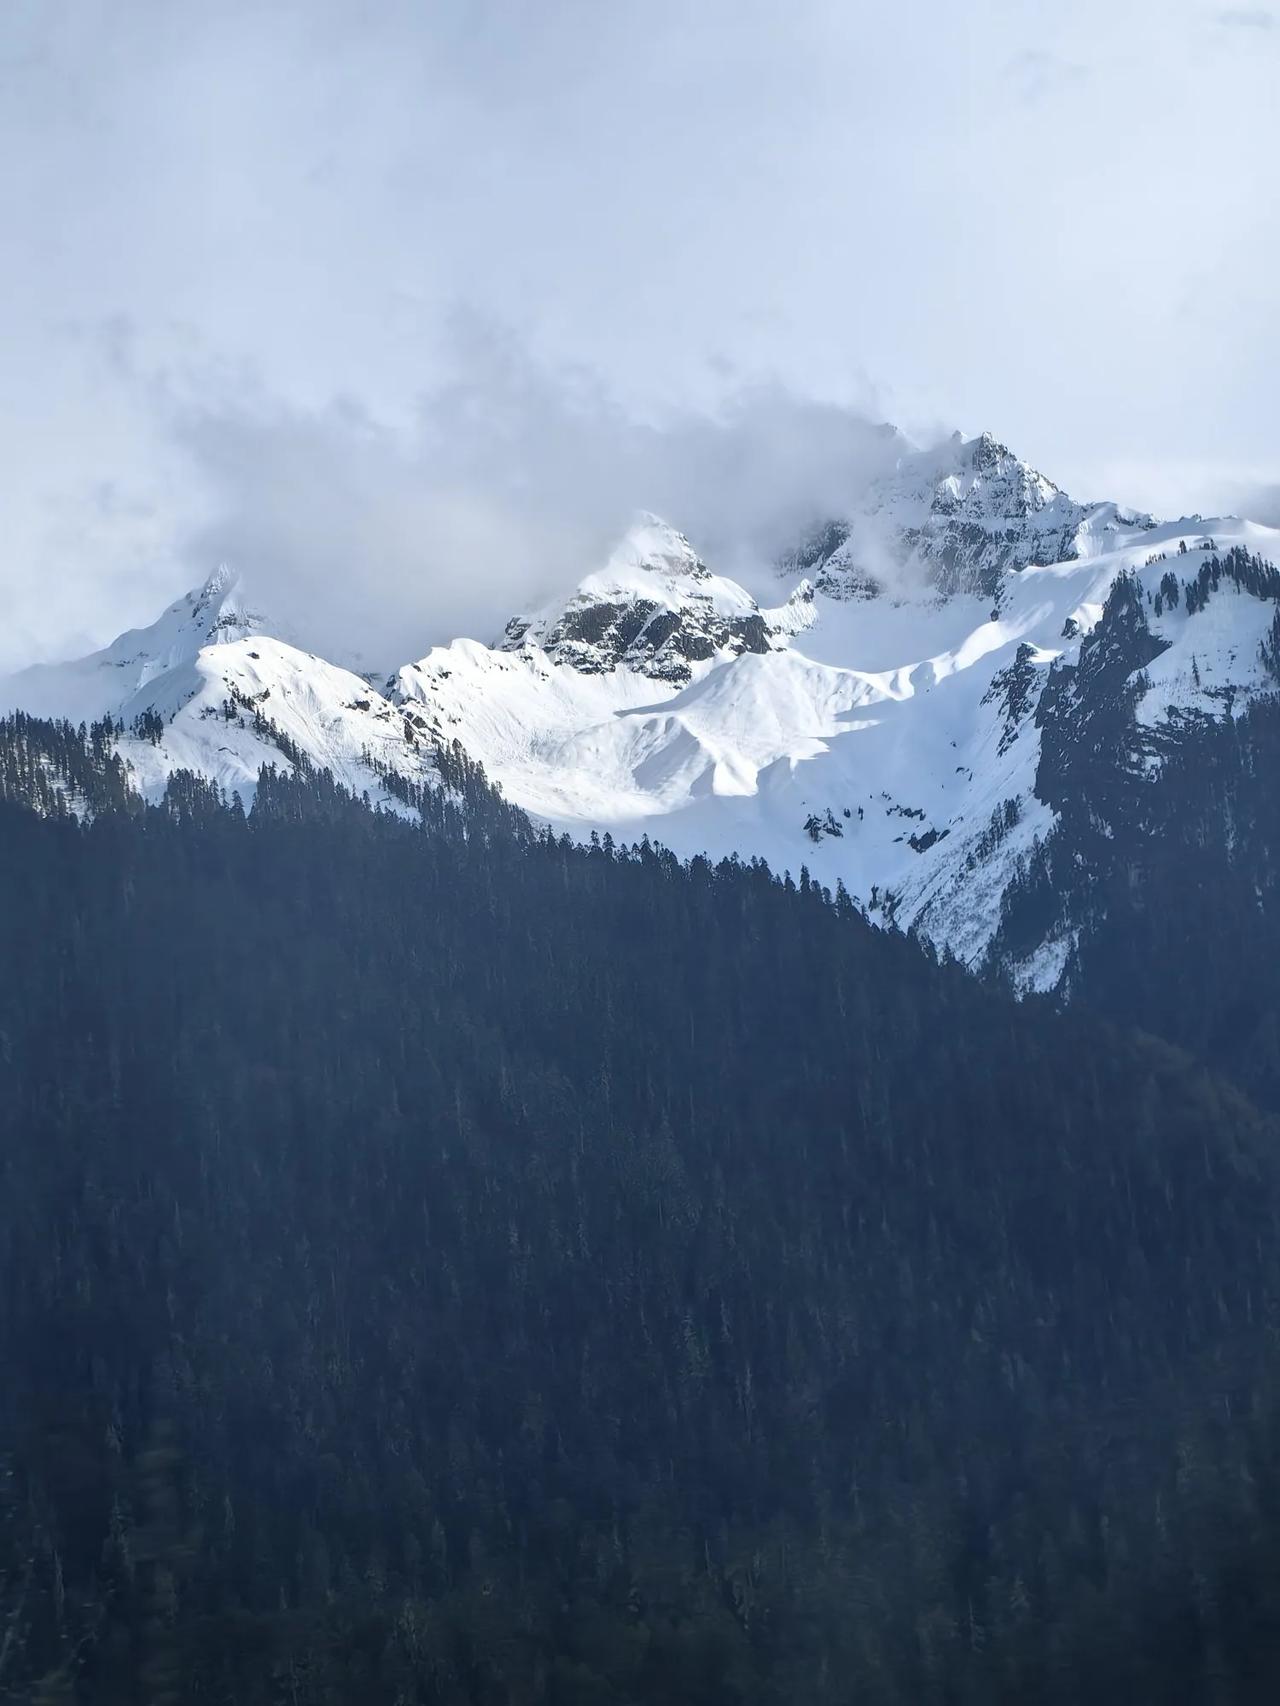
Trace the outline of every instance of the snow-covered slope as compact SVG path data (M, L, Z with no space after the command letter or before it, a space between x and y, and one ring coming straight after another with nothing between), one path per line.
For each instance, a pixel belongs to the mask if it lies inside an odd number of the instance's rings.
M1260 655L1277 606L1224 578L1202 611L1164 607L1162 579L1189 580L1235 545L1280 561L1280 534L1240 521L1149 523L1101 506L1076 530L1072 560L1004 572L996 616L989 599L969 593L907 601L812 599L812 626L769 650L697 664L684 684L659 683L622 668L607 677L566 668L529 643L514 655L458 641L400 672L395 693L421 706L432 729L458 739L515 802L575 833L607 828L622 839L647 832L685 854L743 852L794 870L804 861L823 882L841 881L881 916L916 924L965 959L981 957L997 926L1001 896L1019 860L1054 821L1054 810L1035 792L1042 740L1035 714L1052 670L1072 667L1119 577L1133 576L1153 636L1168 647L1146 666L1139 722L1162 728L1179 715L1216 715L1275 685ZM1052 982L1057 961L1026 968L1028 982Z
M192 665L204 647L230 644L270 629L272 624L252 609L234 572L223 564L200 586L176 601L148 628L125 632L103 650L70 662L34 665L4 682L5 700L34 714L90 722L118 713L121 706L159 677Z
M176 769L193 769L250 803L263 764L290 769L294 749L357 792L396 807L381 784L380 769L387 766L416 781L433 778L432 744L407 710L390 704L360 677L265 633L266 619L255 613L237 575L223 565L200 587L175 602L147 629L128 631L102 651L68 663L34 666L0 682L0 705L44 716L94 724L108 718L125 729L116 743L140 792L155 798Z
M267 636L257 636L202 649L195 659L149 682L120 707L115 715L126 725L119 749L132 768L139 788L150 797L159 794L175 769L192 769L214 779L224 791L250 802L263 763L289 770L298 752L356 793L397 810L397 800L382 786L382 769L392 769L411 781L433 782L435 744L410 710L390 703L356 675ZM160 722L151 737L146 712L157 712Z
M1280 581L1248 563L1280 561L1280 533L1235 518L1158 523L1109 503L1082 506L987 437L909 454L845 524L829 524L820 548L795 560L790 596L771 610L707 567L679 532L643 515L603 566L544 611L513 619L496 646L461 638L398 670L380 695L355 675L264 634L233 578L221 573L146 629L79 663L29 671L0 684L0 703L75 718L110 715L128 730L120 745L139 788L154 795L176 767L196 768L248 797L261 762L287 763L295 750L375 796L386 770L430 781L435 750L456 740L515 804L575 836L608 829L621 840L647 833L683 854L735 852L845 886L879 918L919 928L969 962L988 951L1010 880L1069 800L1094 790L1099 729L1127 716L1135 776L1155 767L1188 718L1229 715L1277 683L1273 628L1280 610ZM1061 929L1017 967L1027 985L1051 986L1071 944Z

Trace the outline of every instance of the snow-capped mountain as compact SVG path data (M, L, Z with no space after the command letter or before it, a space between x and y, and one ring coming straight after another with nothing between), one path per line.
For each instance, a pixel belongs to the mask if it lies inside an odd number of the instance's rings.
M176 601L148 628L128 631L103 650L67 663L35 665L0 682L0 703L37 715L93 724L108 718L125 728L119 743L142 793L159 795L174 770L191 769L250 800L263 764L289 767L291 750L298 750L352 789L393 804L381 783L386 767L415 780L431 778L430 750L421 745L412 712L390 704L363 679L268 633L273 624L255 610L237 574L223 564L199 587Z
M874 482L865 498L849 515L824 520L782 561L782 570L809 573L820 590L833 597L900 594L928 588L944 596L963 591L996 598L1007 570L1073 559L1079 551L1077 536L1092 514L1091 506L1080 504L986 433L966 442L958 432L942 446L920 451L906 449L893 473ZM1123 519L1134 528L1153 525L1151 517L1129 514Z
M600 571L587 576L568 597L533 615L512 618L499 644L507 651L541 651L554 662L590 674L613 672L622 666L658 681L681 683L691 680L694 666L714 658L766 652L777 635L794 632L807 618L804 593L785 611L763 611L741 585L712 573L684 537L656 516L641 514Z
M430 783L436 752L456 741L515 805L573 835L653 836L685 855L738 853L846 886L878 918L917 927L970 963L990 950L1011 880L1075 801L1104 824L1107 786L1141 786L1191 720L1229 715L1276 684L1279 532L1233 518L1159 522L1108 503L1081 505L987 436L903 454L898 471L792 556L776 608L711 570L673 526L643 514L602 567L543 610L513 618L495 644L460 638L399 669L378 693L364 679L269 635L235 578L222 571L143 630L82 661L26 671L0 685L0 706L124 724L118 745L142 791L156 795L175 768L195 768L248 798L261 765L302 753L353 788L388 802L387 772ZM1071 919L1064 919L1013 968L1025 986L1052 987L1071 949Z
M205 647L229 645L273 627L269 621L251 608L236 574L223 564L198 588L177 599L149 628L127 631L102 650L72 662L32 666L6 681L6 697L30 713L90 722L110 714L119 716L137 695L144 709L159 682L174 672L189 671Z

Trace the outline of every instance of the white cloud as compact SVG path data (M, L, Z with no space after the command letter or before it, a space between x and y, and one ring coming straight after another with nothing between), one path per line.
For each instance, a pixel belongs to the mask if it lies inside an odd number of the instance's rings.
M1218 14L1218 21L1227 28L1270 30L1277 27L1278 20L1275 12L1268 8L1260 7L1232 7L1221 9Z
M852 501L893 453L882 432L861 412L800 399L773 383L729 391L714 411L680 409L643 419L623 407L593 377L539 366L512 338L472 323L456 332L457 371L420 399L409 427L390 427L349 402L311 411L287 407L251 391L193 403L189 390L165 400L172 435L190 457L206 494L205 517L183 545L187 561L232 560L246 571L258 602L287 618L312 648L390 665L460 632L491 638L512 614L567 588L597 565L637 508L655 509L681 526L709 559L777 596L772 559L809 522Z
M148 616L158 596L199 569L181 554L217 524L208 474L192 471L190 422L155 408L97 335L105 319L127 328L132 364L151 374L232 373L198 401L211 422L252 393L258 414L332 433L333 398L349 397L412 462L420 396L441 394L457 362L457 309L510 328L541 371L590 370L627 419L692 419L761 378L816 409L876 395L877 413L990 428L1070 488L1125 458L1258 468L1272 455L1278 331L1268 282L1280 260L1280 209L1270 181L1280 139L1272 54L1251 51L1198 0L1082 0L1050 10L1005 0L892 9L842 0L646 0L442 1L354 8L344 1L45 0L0 8L0 328L0 589L8 606L0 656L63 649ZM1228 8L1240 26L1271 8Z

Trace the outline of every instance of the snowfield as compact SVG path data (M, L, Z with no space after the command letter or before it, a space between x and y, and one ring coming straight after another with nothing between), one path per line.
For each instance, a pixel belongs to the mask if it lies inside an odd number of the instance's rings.
M1280 532L1231 517L1158 523L1110 504L1082 506L986 437L904 456L898 477L874 490L859 514L824 525L821 549L798 549L772 609L706 566L683 535L651 515L641 516L604 566L547 609L513 619L495 646L461 638L403 666L381 689L272 635L235 577L223 569L157 620L87 659L25 671L0 684L1 704L86 721L109 715L127 725L120 743L141 791L155 797L175 768L197 769L249 802L261 764L287 765L293 747L372 800L394 805L379 778L385 768L430 783L436 747L456 740L512 802L561 831L659 839L682 855L736 853L845 887L877 916L913 925L969 963L987 951L1011 874L1054 819L1034 790L1041 743L1034 710L1052 667L1073 663L1121 574L1137 578L1151 632L1168 647L1147 666L1137 716L1153 729L1184 715L1227 716L1276 685L1261 656L1277 607L1225 580L1202 610L1164 604L1162 580L1192 581L1203 562L1238 545L1280 565ZM1060 975L1067 948L1057 941L1024 968L1027 984L1049 988ZM132 730L145 711L162 719L158 736Z

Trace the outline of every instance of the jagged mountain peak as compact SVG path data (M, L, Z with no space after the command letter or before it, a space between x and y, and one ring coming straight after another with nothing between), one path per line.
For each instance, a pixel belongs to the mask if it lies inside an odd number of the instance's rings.
M5 685L12 702L40 714L68 716L74 721L91 721L115 714L166 675L189 668L206 645L223 645L264 633L269 625L265 616L253 608L238 570L223 562L199 585L172 602L150 626L125 631L107 646L78 660L33 666L10 678Z
M624 574L633 568L647 573L686 577L695 581L708 579L710 572L685 535L653 512L640 510L613 549L601 575L605 579L612 573Z
M778 565L784 573L802 572L812 576L819 590L835 598L969 594L986 599L997 597L1006 570L1073 559L1077 554L1077 534L1097 507L1080 503L987 431L968 439L958 432L927 449L906 445L894 470L875 480L845 515L822 520Z
M512 618L498 644L503 651L538 648L556 662L593 675L626 667L657 680L680 682L690 680L694 666L720 654L731 655L768 650L772 630L756 601L739 583L713 573L683 534L652 513L640 511L600 569L584 576L567 598L555 600L536 613Z
M163 669L190 658L206 644L223 644L273 630L269 618L254 606L240 571L224 560L204 580L171 603L156 621L145 628L126 631L94 658L108 659L120 666L136 659L143 666L159 664Z
M540 623L556 617L571 601L580 598L601 598L614 596L656 598L675 603L704 589L715 577L684 534L655 513L639 510L611 548L602 565L583 576L568 595L554 599L537 612L516 617L514 622Z
M923 505L931 517L969 519L997 529L1008 529L1054 511L1054 534L1059 519L1070 523L1083 516L1090 506L1076 502L1062 488L986 431L968 440L957 433L942 445L903 456L896 471L873 485L862 510L868 515L897 514L907 527L917 519L910 512Z
M1029 464L989 432L985 431L974 438L966 439L958 432L952 435L942 459L942 476L934 488L936 497L944 504L955 493L982 497L1002 514L1031 513L1065 494L1058 485ZM924 452L919 455L927 468L930 452Z
M267 624L265 616L253 610L245 591L240 572L224 561L213 570L199 589L193 589L186 596L193 622L203 626L211 636L237 628L236 637L246 637L248 633L263 630Z

